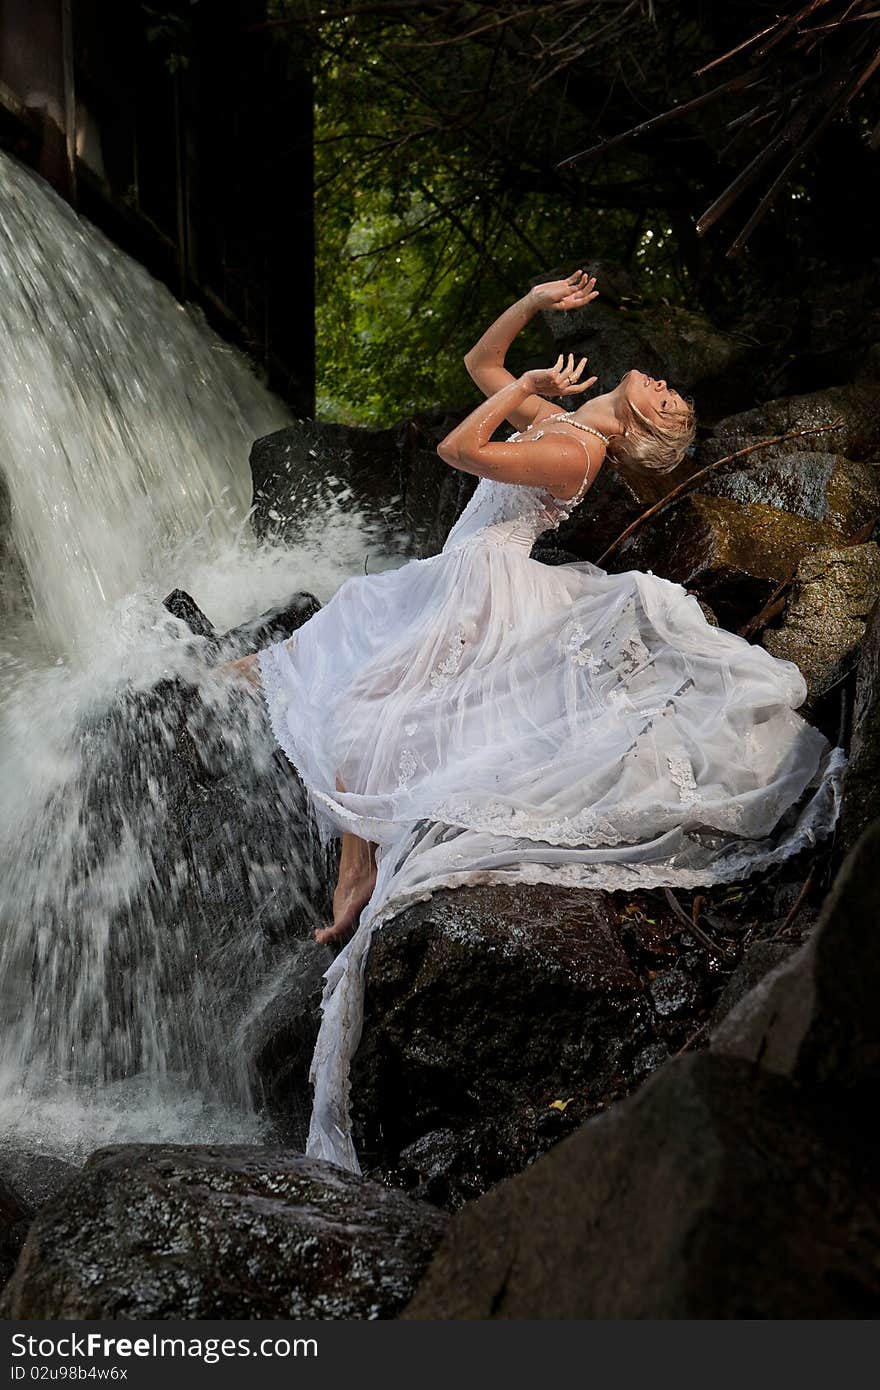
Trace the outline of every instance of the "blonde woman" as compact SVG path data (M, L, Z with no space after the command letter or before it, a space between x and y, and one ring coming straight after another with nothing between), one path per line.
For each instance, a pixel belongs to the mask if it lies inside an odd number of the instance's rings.
M333 922L315 933L319 942L344 938L354 930L376 888L376 848L395 845L413 824L424 822L490 836L519 848L518 864L567 865L559 880L609 887L709 884L745 875L799 848L805 836L829 833L836 815L840 753L795 713L807 691L798 667L707 623L698 603L678 585L638 570L612 575L587 562L547 566L530 558L534 540L584 504L601 469L621 462L665 472L680 462L695 433L693 406L665 381L633 367L611 391L585 399L597 377L583 377L587 359L559 358L552 367L511 375L504 362L515 334L541 309L562 312L588 304L597 294L594 278L579 269L565 279L538 285L501 315L466 356L466 367L486 397L437 447L444 462L481 480L438 555L346 581L324 608L291 637L230 665L262 688L275 735L308 789L323 835L343 837ZM506 441L491 440L506 419L516 430ZM585 397L568 413L550 399ZM449 861L461 883L468 864Z

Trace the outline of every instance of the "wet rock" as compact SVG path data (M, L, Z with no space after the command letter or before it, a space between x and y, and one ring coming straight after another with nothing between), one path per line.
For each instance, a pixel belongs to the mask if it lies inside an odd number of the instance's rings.
M848 539L880 515L880 477L872 466L834 454L814 451L783 452L781 447L771 453L757 453L744 460L741 467L723 467L700 482L700 492L727 497L739 503L758 502L822 522ZM714 440L713 445L701 451L701 463L710 462L713 456L722 457L721 446Z
M712 606L722 626L735 630L760 610L778 584L787 577L806 552L834 543L837 538L824 524L757 503L741 505L728 499L696 493L687 495L656 516L621 547L608 564L615 573L634 568L651 571L695 591Z
M855 663L869 613L880 595L880 548L874 543L850 547L819 549L802 558L797 569L795 581L787 597L781 627L766 630L761 642L775 657L796 662L807 682L809 692L804 711L814 710L820 698L837 685Z
M37 1214L0 1310L8 1318L72 1319L87 1318L391 1318L408 1298L445 1225L440 1214L402 1194L290 1151L246 1145L116 1144L96 1151L73 1182Z
M54 1196L76 1175L78 1169L76 1165L56 1156L21 1147L7 1139L0 1142L0 1184L6 1184L28 1208L35 1209Z
M76 1180L38 1212L0 1307L0 1315L14 1319L369 1319L393 1317L409 1297L445 1226L445 1217L426 1205L337 1168L284 1150L245 1146L115 1145L96 1151Z
M850 850L868 825L880 816L880 602L872 610L861 648L857 670L851 739L845 778L840 830L842 844L845 850Z
M242 1032L241 1043L249 1062L259 1106L272 1121L274 1137L283 1145L305 1152L311 1113L311 1095L308 1076L318 1029L324 972L328 963L328 950L306 941L299 950L293 950L288 962L265 1000L261 1000Z
M713 1030L746 995L771 971L788 960L797 947L787 941L770 939L756 942L746 949L713 1009L710 1017L709 1026Z
M677 968L659 972L650 982L649 989L654 1009L660 1017L668 1017L692 1008L696 1002L697 992L694 982L683 970Z
M258 537L271 536L295 540L316 505L324 512L332 500L343 510L358 510L378 550L422 556L439 552L449 530L477 485L478 479L448 466L436 455L437 442L474 407L472 402L455 411L427 412L386 429L367 429L306 419L254 442L250 459L254 488L253 524ZM496 434L505 439L512 427L506 423Z
M352 1065L352 1096L355 1139L362 1163L387 1161L424 1134L442 1128L502 1123L518 1118L520 1109L572 1094L572 1087L600 1096L629 1057L654 1038L642 988L615 931L615 913L604 894L503 886L439 892L427 903L414 905L375 934L367 961L364 1032Z
M2 1286L12 1273L24 1242L32 1214L32 1209L0 1178L0 1286Z
M876 1141L833 1109L806 1103L799 1087L737 1059L703 1053L677 1059L655 1073L636 1094L589 1121L527 1169L458 1211L402 1320L438 1319L859 1318L875 1316L880 1300L880 1273L874 1255L880 1235L880 1208L875 1189Z
M70 750L81 770L74 836L70 829L70 789L48 806L39 838L28 848L46 886L35 912L24 919L16 944L23 982L21 1032L27 1059L64 1073L72 1085L138 1087L134 1078L186 1078L195 1107L218 1108L235 1137L258 1132L261 1081L248 1046L263 1013L296 964L327 963L331 952L313 942L312 933L329 905L333 858L316 836L304 790L273 737L261 695L244 681L206 677L202 645L193 637L192 682L168 679L146 690L126 687L111 706L86 710ZM57 865L66 848L71 860L56 892ZM307 1070L302 1067L299 1095L308 1097ZM312 998L307 1026L318 1027ZM68 982L59 998L58 979Z
M660 896L600 893L536 885L496 885L442 891L407 909L375 934L367 960L364 1030L350 1070L354 1139L364 1171L453 1208L529 1163L583 1120L638 1084L650 1069L685 1042L723 985L713 967ZM651 990L659 969L669 972L668 989Z
M716 447L727 453L752 443L758 439L832 424L841 416L843 423L838 429L792 441L781 448L825 454L830 451L854 459L870 459L880 454L880 413L877 409L877 392L880 379L880 344L871 349L859 374L851 384L833 387L807 394L778 398L720 421L715 429Z
M811 937L791 958L773 970L730 1011L711 1037L711 1051L760 1065L765 1070L787 1076L802 1086L840 1093L867 1093L880 1079L880 1014L876 1008L880 977L880 941L875 927L880 916L880 820L868 827L842 865Z

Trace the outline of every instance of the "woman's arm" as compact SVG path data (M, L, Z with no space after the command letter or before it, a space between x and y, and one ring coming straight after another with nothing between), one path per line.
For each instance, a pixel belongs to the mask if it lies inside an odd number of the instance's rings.
M552 369L530 371L504 385L490 398L481 404L438 445L437 452L444 461L461 471L497 480L547 488L557 497L572 496L583 480L585 467L601 464L602 445L592 448L592 441L576 439L559 432L537 439L518 442L491 442L491 435L500 423L533 395L538 399L547 394L575 394L589 389L598 379L594 376L581 383L578 379L586 358L575 369L571 353L568 366L562 367L562 355Z
M552 308L562 310L578 307L591 301L599 293L595 288L595 279L579 269L566 279L537 285L502 313L464 357L464 363L471 377L488 398L513 381L514 377L504 365L506 354L514 339L539 310ZM507 417L517 429L525 429L537 419L552 413L553 407L536 395L531 395L522 404L513 408Z

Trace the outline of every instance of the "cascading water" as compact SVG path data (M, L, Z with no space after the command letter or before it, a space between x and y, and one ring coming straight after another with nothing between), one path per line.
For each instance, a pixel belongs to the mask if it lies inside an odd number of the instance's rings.
M186 589L221 633L306 590L325 601L347 575L362 569L371 528L358 513L337 506L327 477L302 498L296 546L256 542L250 526L250 442L287 422L286 410L259 383L242 357L22 166L0 153L0 605L0 1131L15 1142L74 1157L110 1140L239 1141L265 1132L254 1104L249 1038L265 1006L295 983L323 882L295 779L279 770L258 697L211 671L204 642L161 604L171 589Z

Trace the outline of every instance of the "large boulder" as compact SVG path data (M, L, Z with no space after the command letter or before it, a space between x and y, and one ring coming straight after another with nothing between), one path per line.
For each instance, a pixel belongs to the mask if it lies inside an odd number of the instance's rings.
M455 1214L447 1232L403 1319L768 1319L861 1318L875 1316L880 1302L880 1271L876 1259L880 1214L875 1182L876 1140L834 1109L806 1103L800 1088L743 1060L703 1053L679 1058L654 1074L640 1091L584 1125L529 1168Z
M880 821L875 821L866 829L841 867L813 933L795 955L772 971L730 1011L711 1037L712 1051L759 1065L762 1069L783 1075L802 1086L834 1095L869 1094L880 1080L880 1011L876 1008L880 979L880 939L876 930L880 914L880 879L876 870L880 853Z
M803 438L781 447L826 454L830 451L855 460L876 458L880 452L880 413L877 408L877 393L880 382L880 344L870 350L860 371L852 383L804 394L773 399L751 409L723 419L716 425L714 446L719 456L753 443L758 439L831 425L840 418L842 422L838 428Z
M695 591L712 606L722 626L735 630L760 610L779 583L787 579L804 554L839 541L839 536L822 522L794 515L763 503L740 504L725 497L691 493L659 513L625 542L609 561L609 568L617 572L629 569L649 570Z
M763 645L776 657L795 662L807 681L808 693L805 712L814 711L822 696L836 687L855 664L869 614L880 596L880 548L874 542L862 545L818 549L802 558L797 568L794 583L787 597L781 625L764 632Z
M845 850L851 849L868 825L880 816L880 602L874 606L862 644L857 671L851 740L844 782L844 793L840 827L842 844Z
M848 540L880 516L880 479L875 468L866 463L848 459L838 454L803 450L787 451L791 446L782 445L752 454L736 464L723 466L700 482L700 492L724 497L740 503L763 503L800 516L820 521ZM730 451L727 439L720 434L701 449L701 464L725 457Z
M536 885L500 885L443 891L407 909L375 933L367 960L364 1029L351 1069L354 1136L364 1171L416 1191L430 1200L454 1208L527 1164L593 1113L636 1086L699 1029L733 964L705 951L660 893L614 894Z
M421 557L437 553L479 480L442 462L436 452L437 443L472 408L472 403L458 410L427 413L384 429L368 429L305 419L254 442L250 459L254 493L253 525L258 536L294 540L315 506L324 514L330 505L356 512L380 551ZM508 424L499 431L499 438L511 433Z
M333 861L315 836L305 792L273 737L262 696L244 680L210 673L205 664L206 635L180 616L184 599L178 594L165 621L181 646L173 660L179 674L144 688L129 681L112 703L88 707L65 752L71 767L29 836L27 861L10 887L22 911L8 951L6 987L21 1001L19 1031L25 1094L39 1097L59 1074L73 1087L105 1084L123 1093L113 1105L149 1108L160 1100L144 1092L186 1089L192 1114L217 1107L243 1138L259 1127L260 1077L254 1066L261 1016L298 966L303 988L303 1027L317 1029L318 971L332 956L311 934L329 906ZM294 627L313 608L305 601L286 606ZM238 643L241 634L213 634L214 647ZM71 1152L94 1141L70 1129ZM303 1104L309 1098L305 1066L297 1090Z
M372 1319L394 1317L411 1294L444 1229L445 1217L427 1205L299 1153L247 1146L115 1145L94 1152L79 1175L37 1214L0 1307L3 1318L31 1320L132 1319Z

